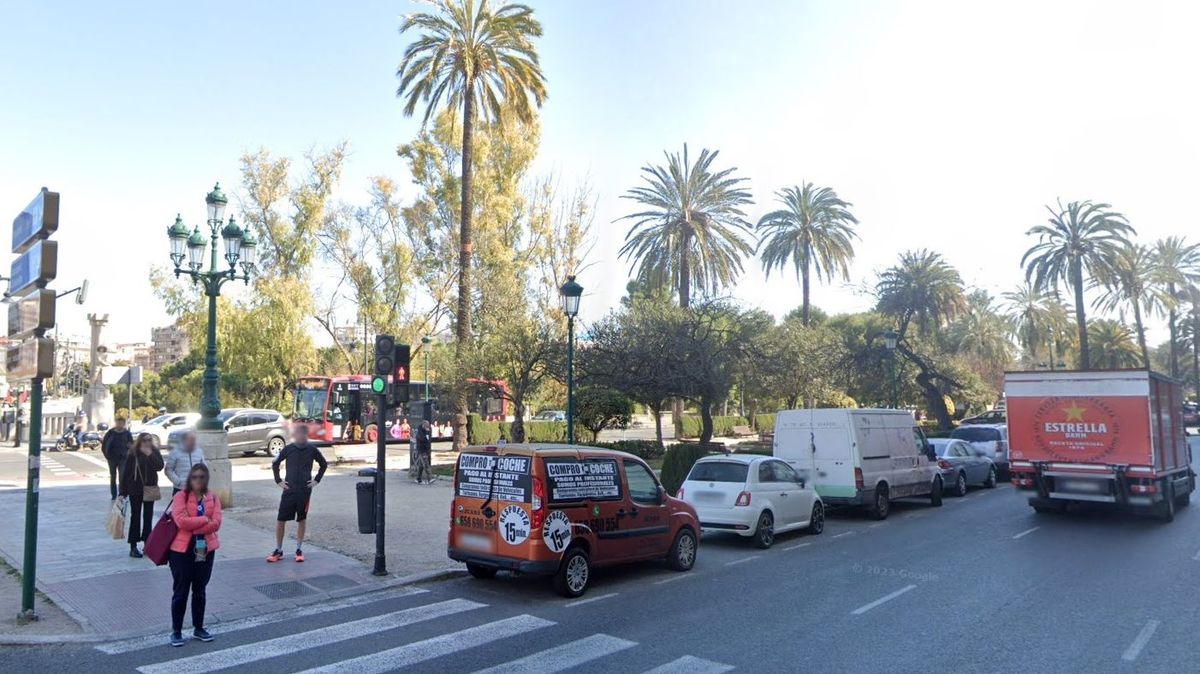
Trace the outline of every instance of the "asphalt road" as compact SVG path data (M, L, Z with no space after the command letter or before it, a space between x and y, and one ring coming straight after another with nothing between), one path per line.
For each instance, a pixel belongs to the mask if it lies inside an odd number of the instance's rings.
M1200 504L1181 511L1172 525L1098 509L1055 516L1036 515L1016 491L1005 485L994 490L976 489L963 499L947 498L942 508L900 501L887 521L879 523L853 512L832 514L824 535L782 535L772 550L762 552L726 535L704 535L695 570L676 574L655 563L598 572L588 595L572 602L555 596L545 581L501 576L491 582L462 578L404 591L368 596L243 623L210 626L219 640L170 650L164 636L114 644L13 648L0 652L6 671L171 672L246 671L388 671L407 668L466 673L505 664L503 671L656 672L787 671L816 668L820 671L1176 671L1193 669L1194 629L1200 616ZM168 598L164 597L155 600L166 616Z

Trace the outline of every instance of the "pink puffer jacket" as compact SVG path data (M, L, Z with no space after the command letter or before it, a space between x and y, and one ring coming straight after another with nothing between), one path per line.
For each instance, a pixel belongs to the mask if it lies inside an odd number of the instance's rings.
M192 536L204 534L208 552L215 552L219 547L219 539L217 533L220 527L222 518L221 508L219 500L211 491L203 496L206 516L197 516L197 501L195 495L182 490L172 498L171 507L172 518L178 527L178 532L170 548L173 552L186 552Z

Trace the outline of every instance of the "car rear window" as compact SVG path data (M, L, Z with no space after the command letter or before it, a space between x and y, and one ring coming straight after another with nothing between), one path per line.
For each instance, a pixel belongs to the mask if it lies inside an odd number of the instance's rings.
M530 503L531 479L530 472L531 458L527 456L501 456L493 454L464 453L460 455L456 475L456 495L462 497L522 503Z
M747 480L748 464L737 462L712 461L695 463L686 480L697 481L743 483Z
M960 427L951 432L951 438L959 439L972 442L999 441L1001 438L999 430L990 428L968 427Z

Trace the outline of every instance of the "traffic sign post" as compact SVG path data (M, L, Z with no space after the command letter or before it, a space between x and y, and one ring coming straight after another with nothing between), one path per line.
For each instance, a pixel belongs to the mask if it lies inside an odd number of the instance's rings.
M376 398L376 441L377 463L375 478L375 524L376 550L372 575L387 576L384 532L385 518L386 446L386 409L388 400L387 385L387 378L392 372L395 347L394 338L389 335L377 335L375 341L375 353L374 376L371 383L372 390Z

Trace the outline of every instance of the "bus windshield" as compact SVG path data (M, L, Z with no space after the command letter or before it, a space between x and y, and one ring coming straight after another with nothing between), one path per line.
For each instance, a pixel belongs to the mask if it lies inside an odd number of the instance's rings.
M297 419L316 420L323 419L328 394L326 390L301 389L296 390L293 418Z

